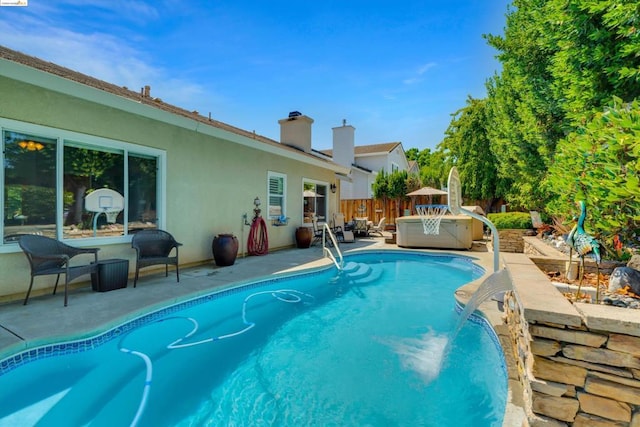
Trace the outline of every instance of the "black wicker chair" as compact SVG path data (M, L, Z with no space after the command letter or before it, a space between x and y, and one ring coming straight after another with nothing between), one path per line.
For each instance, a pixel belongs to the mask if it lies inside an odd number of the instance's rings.
M136 251L136 268L134 282L134 287L136 287L140 268L155 265L165 265L165 277L168 277L168 264L176 265L176 270L177 282L179 282L178 249L182 244L177 242L171 234L162 230L152 229L154 230L142 230L134 234L132 240L132 246ZM175 248L175 255L171 257L171 253Z
M19 240L19 245L27 257L31 268L31 278L29 287L23 305L27 304L33 284L35 276L49 275L56 274L57 276L56 283L53 290L53 294L57 292L57 287L59 282L60 274L65 274L64 299L64 306L67 306L68 298L68 283L76 278L85 274L95 273L97 269L97 264L98 258L97 253L100 248L78 248L70 246L55 239L39 235L22 235ZM70 260L74 257L83 254L92 254L94 258L93 262L87 265L82 265L70 266Z

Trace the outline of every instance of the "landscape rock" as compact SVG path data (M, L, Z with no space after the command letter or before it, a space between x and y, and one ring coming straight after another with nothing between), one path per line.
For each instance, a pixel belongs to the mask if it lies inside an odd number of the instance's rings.
M640 295L640 271L630 267L616 267L610 276L608 289L610 292L614 292L627 286L629 286L630 290L635 294Z
M629 261L628 260L627 266L636 270L640 270L640 255L633 255Z

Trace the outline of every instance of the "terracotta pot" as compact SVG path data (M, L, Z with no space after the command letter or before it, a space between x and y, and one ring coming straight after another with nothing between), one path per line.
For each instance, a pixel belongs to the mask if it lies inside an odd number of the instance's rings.
M310 248L313 236L312 228L308 227L298 227L295 234L296 242L298 248Z
M221 266L228 266L233 265L236 259L238 251L238 238L232 234L219 234L213 239L212 248L213 255L216 265Z

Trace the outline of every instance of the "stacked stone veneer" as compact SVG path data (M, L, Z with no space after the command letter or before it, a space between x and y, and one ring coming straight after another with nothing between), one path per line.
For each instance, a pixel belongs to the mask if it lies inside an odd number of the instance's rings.
M545 243L539 238L535 236L522 236L524 251L535 264L544 271L550 272L554 271L564 273L567 268L568 256ZM603 274L610 274L617 267L626 265L624 263L606 260L602 260L599 266L590 258L585 258L585 272L594 273L599 270ZM576 258L573 262L577 263L579 262Z
M523 236L529 236L533 233L534 234L533 230L525 229L503 229L498 231L500 247L500 252L520 253L524 253L524 243ZM494 246L493 237L490 241L489 249L493 250Z
M640 427L640 311L593 304L570 303L525 254L504 254L503 258L512 276L515 291L507 293L505 301L505 316L511 348L505 349L505 353L512 353L523 395L523 403L529 426L571 426L578 427L621 426Z

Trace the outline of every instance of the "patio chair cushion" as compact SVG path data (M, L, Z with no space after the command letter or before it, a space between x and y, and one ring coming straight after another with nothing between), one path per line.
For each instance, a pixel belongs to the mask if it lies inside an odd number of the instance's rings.
M349 230L345 230L342 234L342 242L348 243L352 243L356 240L355 239L353 231Z

